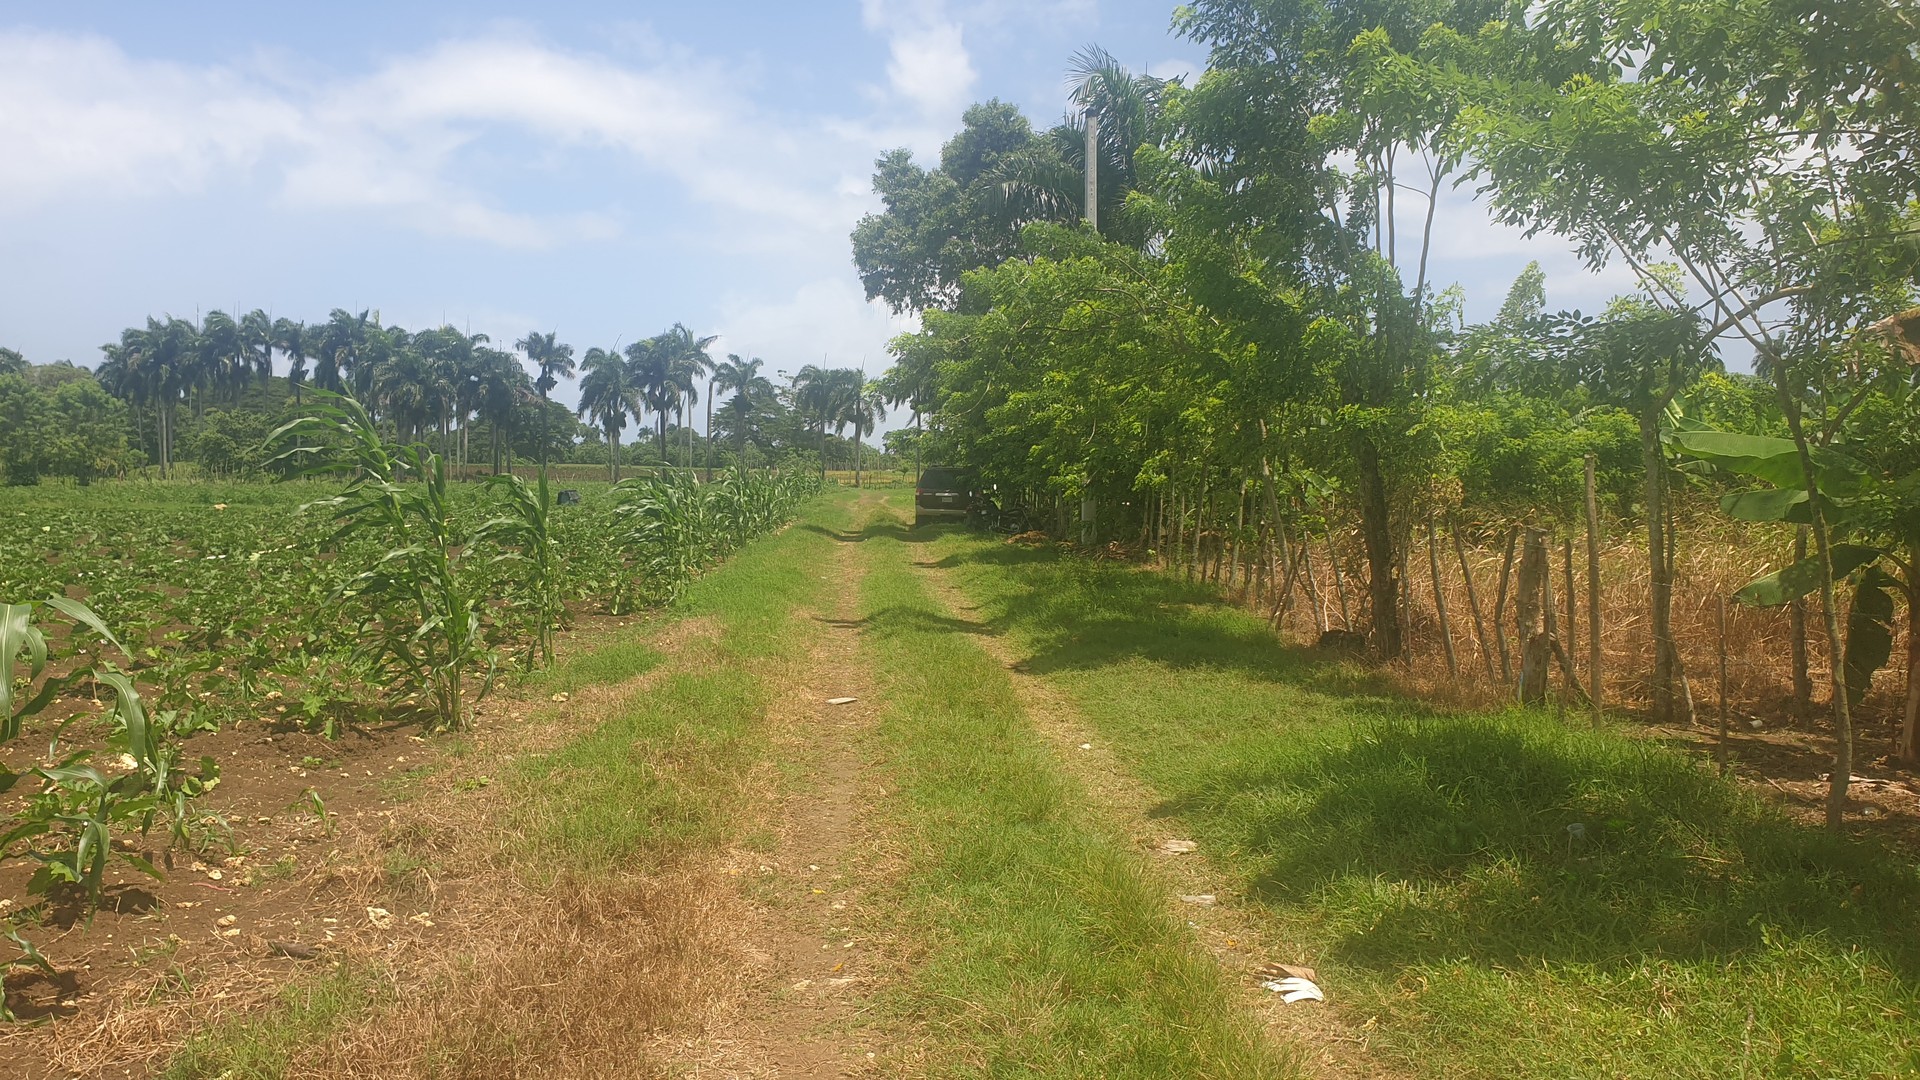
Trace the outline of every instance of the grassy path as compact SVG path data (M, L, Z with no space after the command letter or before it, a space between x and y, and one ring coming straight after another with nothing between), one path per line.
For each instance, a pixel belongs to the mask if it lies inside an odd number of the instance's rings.
M1318 967L1343 1032L1361 1034L1375 1059L1415 1075L1457 1077L1905 1076L1920 1073L1920 875L1908 859L1795 826L1691 757L1619 731L1564 724L1542 714L1446 715L1374 690L1365 675L1280 646L1257 620L1212 601L1205 591L1127 568L1105 567L953 533L927 545L927 560L958 585L1022 669L1072 706L1089 742L1111 746L1117 766L1142 785L1147 818L1197 840L1216 892L1266 946Z
M1292 1054L1265 1039L1211 958L1166 906L1167 884L1114 824L1096 811L1085 790L1036 730L1002 663L980 646L981 627L953 616L928 587L899 510L869 523L857 536L866 572L860 604L863 653L873 663L884 701L878 740L879 765L898 783L897 795L877 811L888 822L897 872L886 893L895 940L911 948L910 963L878 1004L919 1041L920 1071L939 1076L1103 1077L1283 1077L1297 1074Z

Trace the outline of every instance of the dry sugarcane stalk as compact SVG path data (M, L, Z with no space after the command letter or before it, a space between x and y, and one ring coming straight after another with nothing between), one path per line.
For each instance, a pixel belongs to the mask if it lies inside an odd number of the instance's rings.
M1441 579L1437 537L1433 516L1430 512L1427 519L1428 533L1428 550L1433 591L1444 650L1450 677L1457 680L1459 676L1457 657L1451 631L1446 599Z
M1449 528L1456 555L1462 571L1474 627L1475 639L1490 681L1499 681L1495 670L1493 652L1489 642L1485 623L1477 595L1477 589L1473 572L1464 551L1457 520L1449 514Z

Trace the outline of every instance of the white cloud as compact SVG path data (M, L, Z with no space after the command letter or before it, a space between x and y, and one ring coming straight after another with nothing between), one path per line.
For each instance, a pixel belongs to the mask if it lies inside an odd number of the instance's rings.
M41 202L91 196L131 197L200 192L220 176L264 178L289 206L386 211L398 223L424 232L470 237L509 247L539 247L612 235L620 219L610 208L570 214L520 212L461 179L462 155L491 140L531 137L540 147L612 148L644 170L672 178L697 202L811 229L841 210L831 182L807 186L807 149L785 126L739 97L722 68L673 55L641 68L519 40L465 39L394 57L368 75L338 77L297 88L229 69L140 60L99 37L0 32L0 199L16 212Z
M858 282L847 274L807 281L785 297L775 299L734 297L722 304L718 321L720 339L715 345L714 354L736 353L767 358L770 369L793 371L808 363L845 367L864 366L871 376L877 376L892 364L883 344L895 335L917 329L918 319L893 315L882 302L867 301Z
M963 22L950 16L941 0L862 0L862 16L865 27L886 37L889 50L887 71L891 96L908 102L924 117L950 122L967 106L978 76L964 42Z

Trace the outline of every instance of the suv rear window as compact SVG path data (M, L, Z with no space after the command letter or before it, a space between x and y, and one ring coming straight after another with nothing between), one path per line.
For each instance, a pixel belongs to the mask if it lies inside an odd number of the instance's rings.
M917 486L921 489L951 491L966 491L972 486L971 479L966 470L950 468L930 468L924 470Z

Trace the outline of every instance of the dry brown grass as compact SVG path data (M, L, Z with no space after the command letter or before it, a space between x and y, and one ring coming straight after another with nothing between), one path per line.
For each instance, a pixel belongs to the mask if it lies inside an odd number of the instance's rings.
M1674 630L1701 723L1712 722L1718 710L1718 603L1757 577L1791 561L1791 533L1763 527L1737 531L1729 522L1707 518L1680 524L1674 592ZM1510 699L1494 641L1479 642L1464 578L1445 531L1441 532L1440 579L1459 668L1457 677L1448 673L1423 530L1418 531L1408 556L1409 658L1397 671L1410 689L1436 700L1470 706L1490 705ZM1649 578L1644 542L1623 523L1613 523L1601 553L1601 586L1603 691L1609 707L1640 711L1648 706L1653 653L1648 614ZM1736 724L1758 719L1767 727L1793 724L1790 617L1785 609L1762 609L1727 603L1728 709ZM1311 643L1324 628L1346 628L1323 540L1314 545L1314 571L1323 606L1319 620L1300 582L1280 631L1290 639ZM1875 753L1897 723L1906 675L1905 642L1899 642L1856 718L1857 729ZM1490 639L1503 554L1504 531L1494 530L1480 543L1466 550ZM1574 535L1573 659L1583 684L1587 679L1588 590L1584 534ZM1366 565L1357 535L1335 533L1352 624L1366 624ZM1808 613L1807 645L1814 689L1814 722L1824 717L1826 651L1816 597ZM1565 636L1568 618L1560 536L1551 543L1554 594ZM1232 583L1235 599L1269 615L1278 603L1278 579L1256 598L1242 581ZM1518 663L1511 600L1506 611L1508 645ZM1903 633L1907 622L1904 611L1896 617ZM1496 676L1488 677L1488 656ZM1562 680L1555 669L1556 694Z
M712 1002L726 994L741 961L724 917L729 897L708 867L691 866L663 875L582 882L567 880L539 894L509 888L476 906L470 894L461 924L451 928L456 945L386 967L407 974L388 989L389 1006L373 1011L295 1064L288 1077L650 1077L666 1075L675 1063L660 1051L662 1040L702 1023Z

